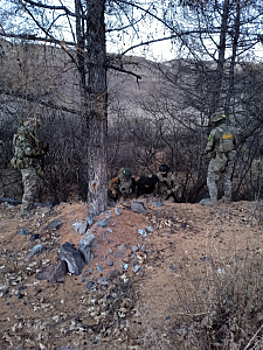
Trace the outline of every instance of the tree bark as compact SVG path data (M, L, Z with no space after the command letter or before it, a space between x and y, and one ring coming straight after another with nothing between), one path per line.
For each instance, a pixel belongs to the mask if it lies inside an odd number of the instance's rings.
M105 33L104 12L105 0L87 0L87 6L88 10L87 19L87 33L86 37L88 38L87 47L85 54L87 58L86 63L86 68L87 76L85 90L86 96L86 100L84 104L84 116L86 120L88 153L87 155L88 167L88 193L87 197L88 203L88 215L93 217L98 215L107 209L107 170L105 146L105 142L107 131L107 92L106 69L106 48Z

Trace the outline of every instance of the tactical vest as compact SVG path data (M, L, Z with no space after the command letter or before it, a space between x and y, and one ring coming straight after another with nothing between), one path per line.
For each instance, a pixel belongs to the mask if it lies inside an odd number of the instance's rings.
M167 191L172 189L172 173L170 172L168 172L166 177L165 177L160 173L157 174L157 175L159 179L159 194L163 194L165 195Z
M35 161L33 157L29 157L25 152L24 150L26 145L30 145L33 141L34 140L29 140L28 136L24 131L22 127L20 130L21 132L14 135L13 138L13 144L14 156L11 160L11 163L14 168L21 169L27 168L33 166L35 166ZM34 147L33 145L32 143L32 147Z
M222 126L219 126L216 131L220 134L219 139L219 143L216 147L216 152L223 153L231 151L234 149L234 135L231 129L226 125Z
M118 176L119 180L119 190L121 194L131 194L132 192L132 184L133 186L132 179L130 178L128 178L121 174Z

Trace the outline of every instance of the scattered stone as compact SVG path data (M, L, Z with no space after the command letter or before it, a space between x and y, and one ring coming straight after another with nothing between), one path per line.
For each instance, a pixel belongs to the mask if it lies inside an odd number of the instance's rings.
M104 277L102 277L98 279L97 282L99 284L108 285L108 282L106 278Z
M80 275L85 264L83 260L80 252L71 244L67 242L66 242L58 249L58 253L57 253L59 258L67 263L67 265L69 272L74 274L76 275Z
M89 226L92 226L93 224L93 219L89 217L87 217L86 221Z
M141 267L138 265L136 265L133 270L134 273L137 273L140 269Z
M28 230L24 228L20 228L19 231L19 235L21 235L26 236L30 234Z
M90 289L94 288L96 286L94 281L89 281L86 285L87 288Z
M44 230L52 231L55 230L59 230L61 228L62 224L61 220L59 219L54 219L54 220L49 223L49 224L44 227Z
M113 266L114 264L112 260L109 260L107 264L109 265L107 266Z
M171 263L169 267L174 273L175 269L175 266L172 264Z
M76 223L72 224L72 226L75 232L80 233L78 234L83 235L86 231L88 226L87 222L83 223Z
M67 271L67 266L65 262L66 261L58 260L56 264L53 264L43 268L41 271L36 274L35 278L39 280L57 281L61 279L66 275Z
M139 213L147 213L147 211L145 207L143 202L139 202L131 201L131 207L132 211Z
M124 271L127 271L129 267L129 264L122 264L121 266Z
M98 241L96 237L91 233L92 232L88 230L84 237L80 240L79 245L78 243L79 248L82 247L86 246L95 247L98 245Z
M41 238L41 235L39 234L32 234L29 239L30 242L34 242L36 240Z
M99 273L100 271L100 274L103 270L103 269L100 265L96 264L96 267Z
M103 220L100 220L98 223L98 225L102 227L106 227L107 223Z
M133 252L137 252L139 249L137 245L133 245L131 248L131 249Z
M146 229L147 232L153 232L154 230L152 226L147 226Z
M85 282L86 280L85 275L82 275L81 278L81 282Z
M119 249L121 252L125 252L126 250L126 246L122 244L121 244L119 248Z
M91 250L91 248L88 244L87 246L82 245L80 246L79 247L79 251L80 251L83 258L86 264L89 265L92 261L94 257L94 256Z
M116 215L120 216L121 214L122 216L122 210L120 208L116 207L115 210Z
M138 233L143 236L147 236L147 234L145 230L143 229L138 229Z
M142 245L140 248L140 249L141 252L145 252L145 248L146 250L145 245Z
M35 255L39 254L44 251L45 247L41 244L37 244L39 245L34 246L30 252L28 256L29 259L33 258Z
M212 260L208 257L204 256L205 257L201 257L200 260L203 261L208 261Z

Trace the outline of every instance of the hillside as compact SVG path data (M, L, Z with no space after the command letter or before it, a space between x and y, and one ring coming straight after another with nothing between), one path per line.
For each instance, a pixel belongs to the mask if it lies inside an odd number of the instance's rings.
M56 262L58 249L65 241L77 246L82 236L74 230L72 224L85 222L87 211L86 202L61 203L53 209L41 207L29 218L20 219L18 206L0 204L1 230L1 281L0 285L1 327L0 350L11 349L68 349L72 350L99 349L175 349L172 344L179 337L173 333L180 329L184 349L199 349L193 345L189 347L185 327L179 326L178 317L184 309L185 316L188 307L192 308L189 312L195 313L192 302L199 294L199 288L204 289L215 277L222 282L231 275L256 257L262 260L262 248L263 244L261 204L252 202L234 202L227 206L221 204L218 209L212 210L201 205L184 203L176 204L166 203L159 208L158 202L145 203L146 213L137 213L132 210L130 203L118 204L99 216L91 226L90 230L98 240L98 245L92 249L95 259L78 276L68 273L57 281L37 280L35 274L45 267ZM46 248L32 258L28 257L33 247L40 243ZM52 229L46 225L57 218L62 224ZM206 315L203 313L198 325L203 324Z

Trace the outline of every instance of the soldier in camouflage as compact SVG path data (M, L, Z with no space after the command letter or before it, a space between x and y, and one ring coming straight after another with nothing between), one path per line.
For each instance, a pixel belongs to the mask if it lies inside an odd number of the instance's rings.
M38 125L38 121L32 118L23 121L23 125L18 129L18 133L14 135L13 140L14 153L14 157L12 158L11 163L13 166L21 171L23 187L23 193L21 209L21 213L25 213L33 209L34 209L34 204L37 192L37 173L36 169L40 166L38 161L39 157L46 153L46 149L41 149L38 141L35 136L35 130Z
M204 154L212 153L212 157L209 163L207 178L207 183L209 192L210 200L204 204L214 207L217 207L217 197L218 193L216 183L216 179L218 175L221 175L223 182L224 195L219 202L230 203L232 196L232 189L231 176L233 169L236 151L234 149L237 142L236 135L234 128L229 126L226 121L226 114L218 112L212 116L211 121L215 126L209 135L207 145Z
M169 167L165 164L161 164L159 168L159 172L157 173L158 181L158 193L159 197L163 200L167 200L171 202L178 202L181 198L182 195L181 190L181 186L177 177L171 172Z
M110 191L112 196L120 202L122 202L130 198L134 195L135 187L135 181L133 177L132 178L132 173L130 169L128 168L123 168L118 176L110 180L109 185L109 189Z

